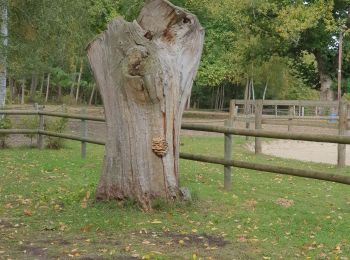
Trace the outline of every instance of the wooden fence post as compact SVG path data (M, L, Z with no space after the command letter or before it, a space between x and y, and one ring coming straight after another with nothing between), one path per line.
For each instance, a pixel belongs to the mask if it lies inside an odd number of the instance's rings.
M339 135L346 135L347 129L348 108L348 103L343 101L340 101L339 104L339 122L338 127ZM346 145L344 144L338 144L338 167L340 167L341 168L346 166Z
M229 120L230 119L234 120L237 115L236 104L235 100L230 100L229 116Z
M275 116L277 119L278 115L278 105L275 105Z
M256 101L255 110L255 129L257 130L262 129L262 122L263 106L263 102L262 100L258 100ZM255 139L255 154L261 154L262 152L262 147L261 138L257 137Z
M81 136L82 138L86 138L87 136L88 129L87 125L87 121L85 119L81 119ZM86 158L87 144L86 142L82 141L81 144L81 156L84 160ZM86 115L87 113L87 112L86 108L83 108L81 112L82 115Z
M291 122L292 124L293 117L295 113L295 106L290 106L289 109L289 117L288 122L289 120L288 128L288 132L291 132L292 131L292 127Z
M232 160L232 135L230 134L225 134L224 141L224 159L227 160ZM224 165L224 188L227 192L228 191L232 189L232 170L231 166ZM229 127L233 127L234 122L233 119L229 119L225 121L225 126Z
M43 149L44 147L44 136L42 134L38 134L37 139L37 145L38 149ZM39 115L39 123L38 130L44 130L44 115L40 114ZM43 111L43 106L38 106L37 108L38 112Z

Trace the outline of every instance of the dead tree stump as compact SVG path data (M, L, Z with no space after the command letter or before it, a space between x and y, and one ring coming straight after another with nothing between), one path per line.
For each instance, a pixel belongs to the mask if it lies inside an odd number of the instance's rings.
M102 173L95 197L100 200L113 200L135 199L143 209L150 209L152 200L159 197L169 200L179 197L179 139L182 115L197 72L204 42L204 31L195 15L164 0L151 0L146 2L137 20L131 23L118 18L109 24L107 30L95 39L88 47L88 57L98 86L103 99L105 109L107 129L107 139Z

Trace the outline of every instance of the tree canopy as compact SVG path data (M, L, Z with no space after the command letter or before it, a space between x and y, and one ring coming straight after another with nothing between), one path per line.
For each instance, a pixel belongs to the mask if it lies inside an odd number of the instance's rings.
M172 0L175 5L182 6L196 14L206 30L205 46L199 72L195 82L196 88L200 89L227 86L233 91L231 97L242 98L247 82L254 85L256 98L262 98L266 93L266 98L318 98L318 90L330 92L336 83L338 40L341 32L344 36L344 93L348 90L347 84L350 70L349 16L350 0L344 0L223 0L219 1L203 0ZM92 39L106 28L106 24L117 16L123 16L129 20L133 20L143 4L143 0L78 0L74 1L64 0L60 1L42 0L11 0L9 4L9 21L8 78L15 80L25 80L28 86L34 74L39 78L52 73L54 78L52 83L66 94L75 92L81 86L82 92L78 93L86 101L92 88L93 80L85 58L85 48ZM81 69L81 82L77 83L80 69ZM58 70L60 70L60 79L56 79ZM52 93L58 93L57 89Z

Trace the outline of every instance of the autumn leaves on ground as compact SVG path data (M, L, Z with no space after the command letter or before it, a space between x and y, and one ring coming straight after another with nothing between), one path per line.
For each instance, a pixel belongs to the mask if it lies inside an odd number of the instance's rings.
M53 151L22 148L2 150L0 160L0 259L67 259L71 258L90 259L297 259L347 259L350 254L350 190L348 186L326 182L238 169L234 169L234 186L232 192L223 192L223 170L221 166L185 161L181 160L181 185L188 187L192 191L193 202L168 205L162 201L155 201L152 213L142 213L132 201L121 203L97 203L93 201L96 184L100 173L104 147L89 145L88 150L88 157L85 161L80 158L79 143L67 142L65 150ZM339 174L349 174L350 168L340 170L328 165L313 164L279 159L262 155L258 157L242 149L243 139L235 137L234 158L272 164L322 170ZM182 151L211 155L222 156L223 138L215 137L183 137Z

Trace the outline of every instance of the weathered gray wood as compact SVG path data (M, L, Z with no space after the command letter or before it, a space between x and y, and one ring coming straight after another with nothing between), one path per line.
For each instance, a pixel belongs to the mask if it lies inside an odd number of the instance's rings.
M275 117L278 117L278 105L276 105L274 106L275 112Z
M86 138L88 133L88 129L87 122L85 119L82 119L81 122L81 136L82 138ZM87 143L83 141L81 143L81 155L84 160L86 157ZM86 108L83 108L81 112L81 114L85 116L87 112Z
M262 129L262 121L263 105L263 101L261 100L257 100L255 108L255 129L258 130ZM262 145L261 138L257 137L255 137L255 154L261 154L262 152Z
M233 119L237 116L236 103L235 105L235 100L230 100L229 116L229 119L235 120Z
M94 76L102 97L105 109L107 128L107 139L103 170L96 194L97 199L104 200L117 199L122 200L128 198L135 199L143 209L150 209L152 199L159 197L170 200L179 196L179 138L182 114L191 91L192 86L199 64L204 38L204 31L196 17L187 11L177 7L165 0L151 0L146 2L137 20L132 23L127 22L120 18L115 19L108 25L108 29L91 43L88 48L88 55Z
M348 106L349 105L345 102L341 101L340 103L339 101L339 125L338 123L339 131L339 135L344 135L346 134L347 126ZM346 166L346 145L344 144L338 144L338 167L341 168Z
M44 147L44 138L42 134L38 133L37 138L37 146L39 149L43 149ZM39 115L39 123L38 130L44 130L44 115L40 114ZM39 107L38 113L39 112L43 110L43 107Z
M59 137L60 138L72 140L89 143L94 144L103 145L107 144L104 141L92 139L93 138L83 138L79 136L67 134L58 133L49 131L37 130L39 131L35 131L38 133L45 136Z
M292 124L291 124L293 119L295 110L295 106L290 106L289 109L289 120L288 118L289 122L288 127L288 132L291 132L292 130Z
M28 134L37 134L38 132L38 130L26 129L0 129L0 134L10 135L11 134L15 135L19 134L17 135Z
M232 135L230 134L225 134L224 137L224 156L225 160L231 160L232 158L232 147L233 143L232 140ZM231 166L227 165L225 165L224 168L224 189L228 191L232 189L232 171ZM229 127L233 127L233 119L229 119L225 121L225 126Z
M272 106L276 105L281 106L297 106L312 107L316 106L321 107L337 107L339 102L335 101L329 101L309 100L264 100L264 105L268 106ZM235 100L236 104L239 105L243 105L247 102L244 100ZM254 104L255 100L248 100L247 103L250 104Z
M196 155L184 153L180 153L180 158L188 160L217 164L224 165L228 165L239 168L248 169L259 171L275 173L296 176L301 177L321 180L334 182L344 184L350 185L350 176L340 175L311 170L307 170L292 168L279 166L275 166L255 163L233 160L228 161L224 159L213 157L200 155Z
M236 135L258 137L295 140L316 142L333 143L350 144L350 136L329 135L321 134L296 133L281 132L277 132L264 130L258 130L236 129L220 126L204 125L184 123L182 125L182 129L187 130L201 131L208 132L223 133Z

